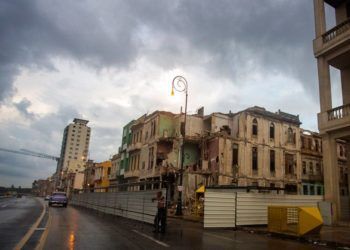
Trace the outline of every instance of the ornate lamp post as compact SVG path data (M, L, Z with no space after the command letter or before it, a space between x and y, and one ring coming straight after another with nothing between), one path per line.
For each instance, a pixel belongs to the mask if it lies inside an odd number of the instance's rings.
M178 193L178 202L175 215L182 215L182 191L183 177L184 157L184 151L186 130L186 125L187 107L188 89L188 85L186 79L182 76L177 76L173 79L172 84L172 88L171 95L174 95L174 89L179 92L184 92L185 94L185 104L184 123L184 127L182 133L181 157L180 178L180 186L181 188ZM180 131L182 127L180 125Z

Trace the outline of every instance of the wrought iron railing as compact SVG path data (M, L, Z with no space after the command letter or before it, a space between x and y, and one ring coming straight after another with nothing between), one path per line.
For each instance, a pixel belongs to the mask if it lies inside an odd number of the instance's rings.
M339 35L350 29L350 19L348 19L343 22L339 24L322 35L323 41L325 43L326 43L332 40Z

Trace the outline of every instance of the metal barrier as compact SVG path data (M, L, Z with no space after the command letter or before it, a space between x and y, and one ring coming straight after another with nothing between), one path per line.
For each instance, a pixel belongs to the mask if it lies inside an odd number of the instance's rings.
M317 207L319 202L323 200L323 196L295 195L272 194L268 193L255 193L230 189L213 189L207 188L205 193L204 208L204 227L207 228L233 228L237 226L258 225L268 225L268 206L283 206L287 205L294 206L308 206Z
M319 210L317 207L303 207L281 206L268 206L268 231L270 232L291 235L298 236L302 236L312 232L319 232L323 224L323 220Z
M156 192L162 191L165 196L166 189L161 189L159 190L153 190L141 191L129 192L125 191L121 192L97 192L76 194L72 194L70 204L84 207L92 209L103 213L115 215L135 220L142 221L148 223L153 224L154 217L157 212L157 202L152 202L152 198L156 197Z

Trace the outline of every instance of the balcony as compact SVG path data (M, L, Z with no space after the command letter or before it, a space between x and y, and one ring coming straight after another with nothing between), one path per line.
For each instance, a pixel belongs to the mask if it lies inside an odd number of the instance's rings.
M303 174L302 176L302 180L308 181L319 182L323 182L323 176L320 172L320 174Z
M136 150L140 150L142 146L142 143L140 142L135 142L137 143L133 143L128 146L127 151L128 152L134 151Z
M297 179L297 175L296 174L288 173L289 174L285 174L285 179L290 180L296 180Z
M320 132L323 133L331 131L345 128L350 126L350 104L345 104L347 105L340 106L327 111L328 112L319 113L318 116L318 124Z
M138 170L127 170L129 171L125 171L124 176L124 178L128 178L139 177L140 175L140 171Z
M333 28L324 33L321 37L316 38L314 41L314 53L316 57L320 56L320 55L331 51L340 47L350 41L350 19L348 19Z

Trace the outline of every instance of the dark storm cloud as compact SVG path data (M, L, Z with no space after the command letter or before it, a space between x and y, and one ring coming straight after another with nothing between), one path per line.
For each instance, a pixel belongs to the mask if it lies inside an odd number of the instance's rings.
M292 76L300 78L308 89L315 86L315 65L312 54L313 22L313 10L311 1L298 0L294 1L257 0L251 1L232 0L214 1L204 0L194 1L40 1L11 0L0 2L0 70L2 74L0 80L0 101L14 92L12 82L20 67L43 67L52 70L51 57L65 57L99 68L114 66L118 68L127 66L141 55L168 69L178 66L184 67L196 64L206 68L209 73L235 80L238 75L245 74L255 70L283 72ZM155 43L154 47L148 43L151 41Z
M312 40L314 36L313 11L312 1L298 0L222 0L218 1L206 0L189 1L185 0L166 1L162 0L142 1L131 0L127 1L107 0L103 1L3 0L0 4L0 105L6 102L12 103L23 116L30 119L29 125L3 125L0 130L0 145L15 149L24 148L59 156L63 128L75 117L91 119L92 135L91 150L94 154L92 158L107 158L109 153L116 152L120 142L122 125L131 119L160 108L150 97L139 95L131 96L133 107L127 108L110 104L99 106L95 103L91 104L89 117L83 117L78 111L79 107L65 106L68 98L75 99L71 93L67 93L67 99L63 98L57 112L43 116L35 116L28 110L30 106L30 97L14 104L10 97L16 92L14 81L22 69L33 69L56 70L52 61L57 58L74 61L98 70L109 67L126 70L138 59L142 58L147 62L155 64L166 70L180 69L189 72L191 67L199 67L219 83L222 78L236 85L245 84L238 79L255 72L279 74L298 79L308 91L312 99L318 95L313 89L317 86L316 75L316 65L312 53ZM27 184L33 180L51 175L55 168L55 163L28 157L26 158L1 154L0 163L0 183L4 182L6 177L20 175ZM236 103L220 99L212 106L213 111L221 110L225 112ZM97 121L110 116L109 124L93 124L93 120ZM216 86L203 82L203 89L209 89Z
M14 103L14 105L21 114L24 115L25 118L30 119L34 119L35 116L34 113L28 111L28 109L31 105L31 102L27 99L25 98L20 101L21 102Z
M15 150L25 149L41 153L44 153L55 156L59 156L63 129L75 117L82 117L73 107L67 106L61 106L57 112L44 116L39 119L32 120L31 125L27 126L16 124L11 124L1 127L0 134L1 142L0 147ZM0 185L8 186L12 184L29 187L34 179L42 178L46 178L54 173L56 169L56 162L51 160L22 155L14 154L0 151Z

